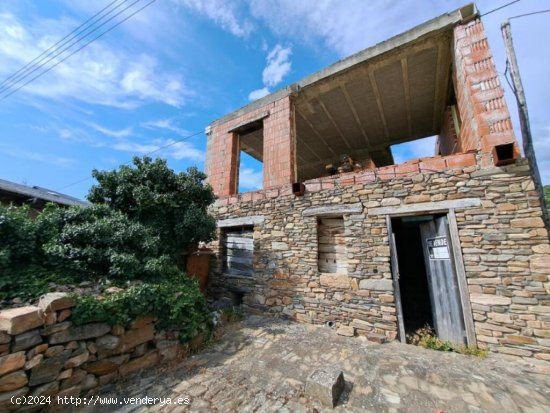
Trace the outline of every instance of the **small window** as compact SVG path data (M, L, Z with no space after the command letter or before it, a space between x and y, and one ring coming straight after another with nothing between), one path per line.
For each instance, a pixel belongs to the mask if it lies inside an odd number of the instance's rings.
M320 272L327 273L347 273L347 252L344 231L344 222L343 217L334 217L332 218L320 218L318 221L318 268Z
M253 275L253 226L230 228L225 230L223 240L224 272L229 275L249 276Z

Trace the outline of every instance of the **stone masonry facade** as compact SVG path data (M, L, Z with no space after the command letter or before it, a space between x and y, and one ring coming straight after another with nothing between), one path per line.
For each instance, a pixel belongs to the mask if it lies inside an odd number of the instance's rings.
M470 198L481 198L481 206L455 210L478 346L486 346L499 353L550 362L550 283L548 279L550 264L550 246L542 218L538 194L534 190L527 163L523 160L512 166L481 168L472 154L473 165L448 169L443 172L406 173L387 179L369 174L351 174L308 183L305 196L296 197L285 187L260 195L252 193L253 200L228 203L228 199L218 200L214 210L218 219L264 216L264 223L254 225L254 277L227 276L222 272L220 242L211 243L216 255L211 276L211 293L219 297L232 291L244 292L244 303L248 308L283 314L299 321L320 324L332 321L339 325L350 325L360 334L397 338L397 321L386 220L384 216L369 216L370 209L386 206L396 206ZM360 212L343 214L344 219L348 260L348 276L318 273L317 267L317 216L303 216L308 207L327 206L359 205Z
M525 359L546 369L550 368L550 247L548 233L542 218L540 195L535 190L529 166L525 159L518 159L519 151L497 73L481 21L477 17L453 28L452 55L452 77L456 101L453 114L450 106L442 108L443 119L439 141L440 155L372 169L321 177L303 182L305 194L293 195L295 147L292 94L251 111L241 110L228 120L215 123L209 136L206 168L210 182L218 198L211 211L219 223L218 240L210 243L214 253L210 276L210 293L216 298L231 297L251 310L275 313L303 322L319 324L330 322L352 334L361 334L377 341L398 339L398 317L387 224L393 210L449 213L458 234L455 242L464 280L463 303L472 333L468 343L488 348L507 357ZM257 119L271 110L277 116L264 118L264 185L262 190L238 194L233 181L238 164L236 136L230 130L250 119ZM318 219L324 216L343 217L347 265L347 273L321 273L318 269ZM223 236L229 224L253 227L253 276L228 275L224 269ZM511 145L513 157L506 166L495 166L494 150L497 145Z

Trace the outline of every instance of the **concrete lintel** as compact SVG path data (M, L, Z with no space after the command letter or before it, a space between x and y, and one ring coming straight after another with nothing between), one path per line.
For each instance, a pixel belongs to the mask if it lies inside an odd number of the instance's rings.
M302 213L303 217L318 216L333 216L353 214L358 214L363 211L363 207L362 203L353 203L355 204L339 205L332 205L326 206L312 207L305 209Z
M261 215L257 216L250 216L237 218L233 218L221 220L217 221L217 228L222 228L244 226L260 225L264 223L265 217Z
M368 208L368 216L383 215L403 215L444 211L451 209L462 209L472 207L476 207L481 205L481 200L478 198L466 198L462 199L450 200L445 201L420 203L397 206L386 207Z
M264 111L253 118L240 123L233 127L232 129L228 130L228 133L235 132L237 132L244 127L251 124L262 120L268 117L269 117L270 113L269 111Z

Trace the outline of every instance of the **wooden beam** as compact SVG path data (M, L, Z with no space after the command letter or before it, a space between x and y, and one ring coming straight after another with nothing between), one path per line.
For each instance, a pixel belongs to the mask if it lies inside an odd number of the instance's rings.
M336 130L346 145L347 147L351 149L351 146L346 138L337 124L335 120L328 110L321 98L318 98L318 101L325 114L333 125Z
M451 208L448 213L449 233L451 240L451 245L457 278L463 314L463 316L466 332L467 344L470 346L476 346L477 344L471 306L469 298L469 293L466 276L465 268L462 255L457 223L454 209Z
M385 118L384 111L379 90L375 79L374 72L371 68L368 72L368 76L373 93L375 96L380 118L384 128L385 135L387 140L389 140L389 132L386 120Z
M463 209L473 207L477 207L481 205L481 202L479 198L465 198L461 199L433 202L428 202L404 205L400 206L368 208L368 216L385 215L393 215L391 216L408 215L422 213L445 212L451 209Z
M338 156L336 153L328 143L315 128L303 113L296 107L296 112L306 123L314 133L320 140L325 146L334 156Z
M432 127L435 132L441 120L445 107L445 100L448 83L448 70L444 66L444 62L448 59L445 59L446 55L446 50L449 47L444 47L444 42L439 42L437 49L437 54L436 73L434 97L433 122Z
M355 107L352 102L348 92L345 84L341 83L339 86L351 111L358 126L362 134L366 144L368 148L369 147L371 146L370 143L368 136L361 122Z
M401 58L401 64L403 83L404 90L406 111L408 126L408 133L409 137L412 137L412 127L410 93L410 86L408 72L408 63L406 55L405 57Z

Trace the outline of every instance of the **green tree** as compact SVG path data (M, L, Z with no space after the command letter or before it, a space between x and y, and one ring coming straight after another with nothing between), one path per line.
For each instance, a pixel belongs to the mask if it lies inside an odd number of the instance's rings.
M149 227L161 238L162 252L178 258L186 248L199 242L213 240L215 232L215 220L208 214L207 209L214 201L215 197L210 187L204 183L206 175L193 167L184 172L176 173L168 167L166 160L134 157L132 166L122 165L118 170L108 171L93 170L93 176L99 183L91 188L87 198L91 203L106 204L115 210L125 213L131 219Z

